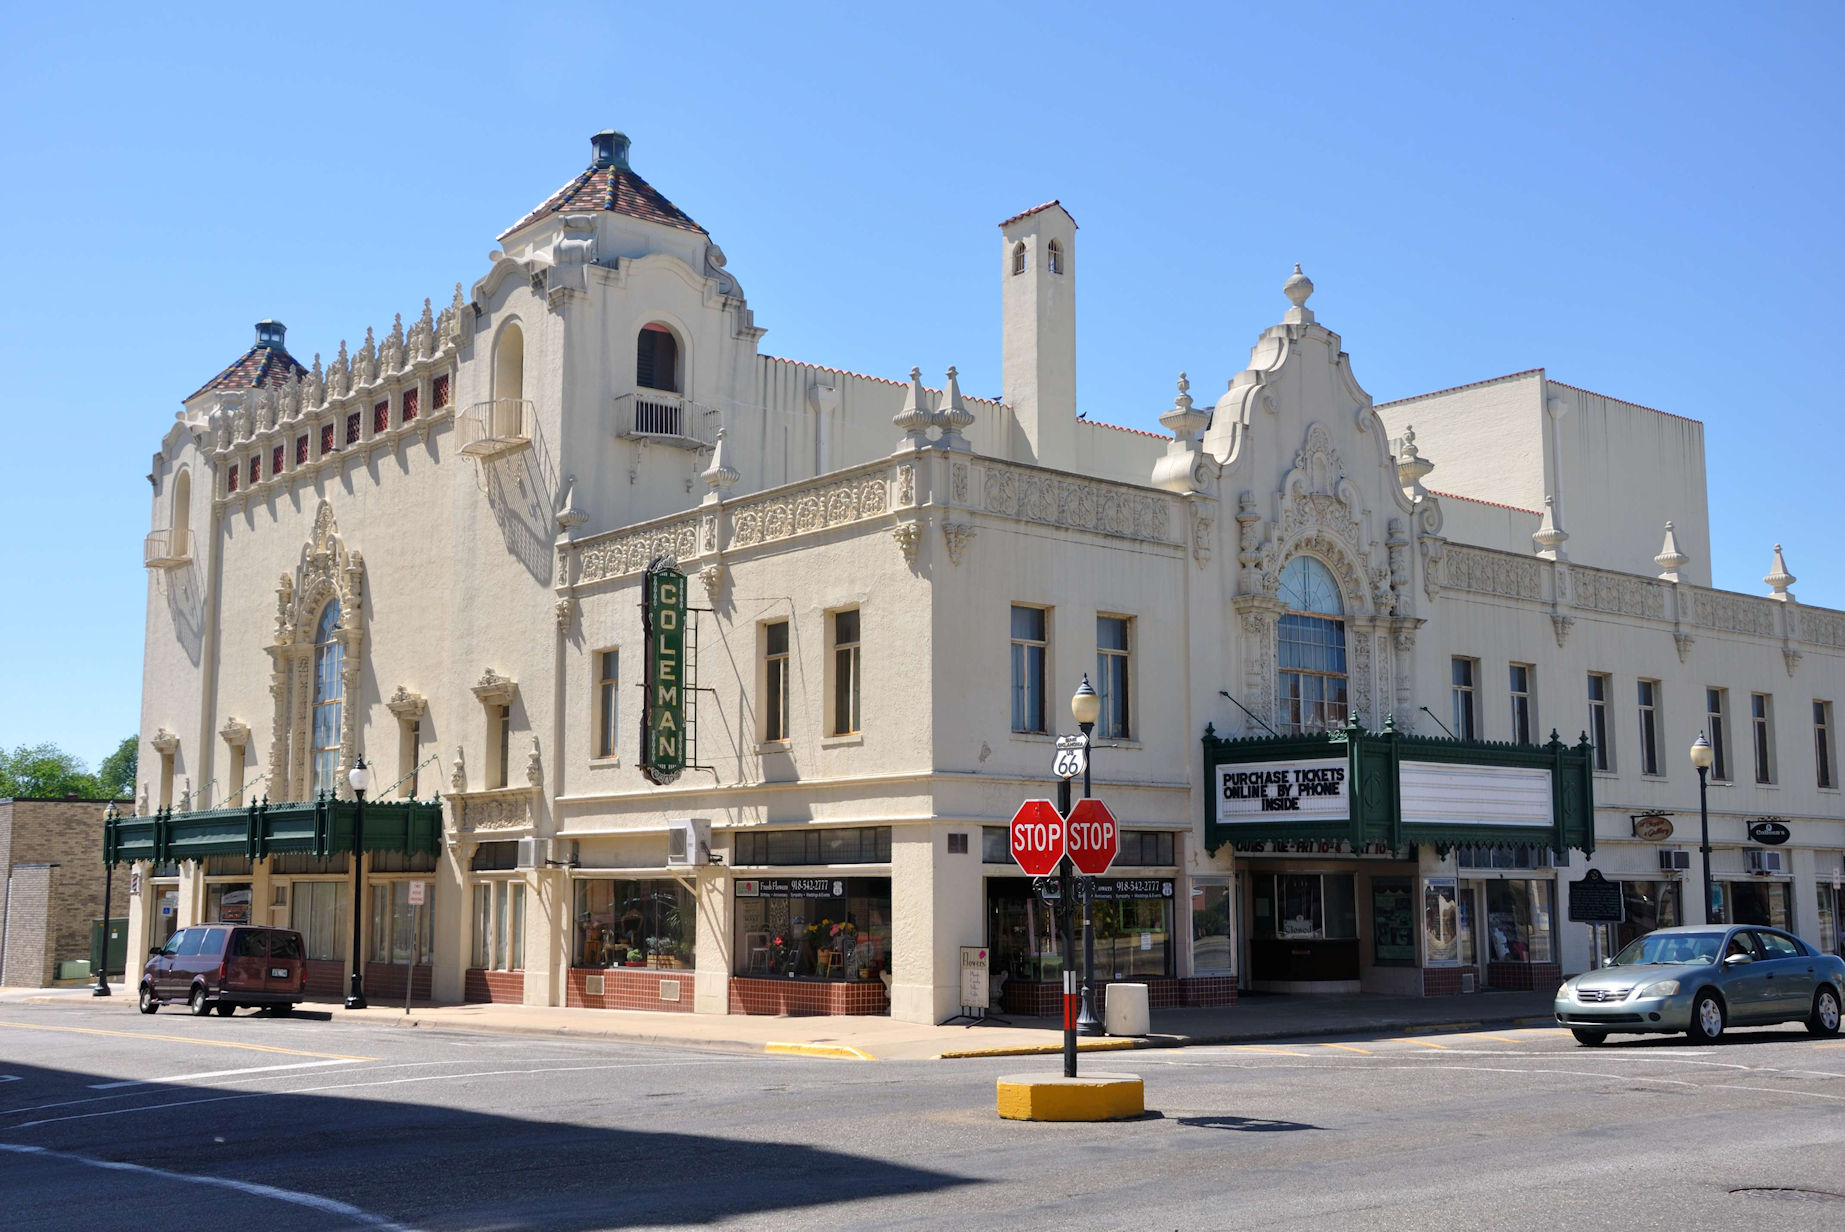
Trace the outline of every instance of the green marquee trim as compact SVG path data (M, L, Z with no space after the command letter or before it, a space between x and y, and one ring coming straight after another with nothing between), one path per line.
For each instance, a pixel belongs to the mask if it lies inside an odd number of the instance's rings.
M256 861L272 854L303 853L322 857L352 851L356 802L323 797L313 801L284 803L254 802L245 808L183 812L163 810L149 816L106 816L103 855L107 864L137 861L164 863L220 855L241 855ZM439 796L429 801L402 800L365 803L365 851L438 854L441 848L442 814Z

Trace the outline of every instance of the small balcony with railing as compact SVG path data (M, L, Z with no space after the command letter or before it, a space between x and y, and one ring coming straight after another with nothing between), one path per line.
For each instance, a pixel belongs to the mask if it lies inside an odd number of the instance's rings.
M460 453L466 456L488 458L520 449L530 443L534 423L532 400L517 398L499 398L474 404L456 418Z
M144 563L148 569L165 569L182 567L190 563L193 553L193 536L191 530L184 528L155 530L146 536L144 547Z
M674 392L642 388L614 399L615 431L618 438L694 450L711 449L714 439L714 427L707 427L707 420L716 420L714 412Z

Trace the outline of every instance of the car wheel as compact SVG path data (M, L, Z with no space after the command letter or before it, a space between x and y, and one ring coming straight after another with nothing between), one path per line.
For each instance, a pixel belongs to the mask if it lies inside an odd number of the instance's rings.
M139 1008L141 1013L150 1015L156 1013L160 1005L159 999L154 995L152 987L144 983L139 989Z
M1720 1038L1726 1024L1726 1014L1722 1003L1716 994L1707 990L1697 995L1692 1008L1691 1023L1687 1033L1692 1043L1713 1044Z
M1607 1040L1608 1032L1604 1030L1581 1028L1572 1028L1572 1034L1580 1045L1592 1047L1602 1045Z
M201 985L194 988L188 1002L188 1008L193 1016L206 1016L210 1011L211 1006L207 1000L205 988Z
M227 1017L232 1015L237 1007L234 1003L220 1001L215 1008L219 1016Z
M1839 1033L1841 1022L1841 1003L1837 991L1830 987L1822 987L1815 995L1812 1012L1806 1023L1808 1031L1815 1036L1832 1036Z

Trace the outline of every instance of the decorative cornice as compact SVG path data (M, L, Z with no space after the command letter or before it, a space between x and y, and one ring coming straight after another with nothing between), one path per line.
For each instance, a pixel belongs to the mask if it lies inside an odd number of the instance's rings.
M427 705L426 699L420 694L411 692L401 683L386 704L387 708L401 721L411 721L420 719L426 711Z
M482 704L506 705L511 703L517 691L517 685L515 681L498 673L489 666L480 679L472 688L472 692Z

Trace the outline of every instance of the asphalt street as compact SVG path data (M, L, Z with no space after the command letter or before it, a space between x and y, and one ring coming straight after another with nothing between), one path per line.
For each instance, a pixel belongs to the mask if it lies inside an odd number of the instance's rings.
M314 1018L142 1016L121 1000L0 1005L0 1223L9 1228L622 1228L715 1225L779 1228L1611 1228L1845 1228L1845 1040L1815 1040L1798 1030L1743 1030L1714 1048L1640 1038L1587 1050L1554 1028L1335 1039L1085 1056L1084 1067L1143 1075L1150 1114L1110 1126L1004 1123L994 1113L994 1078L1003 1073L1056 1070L1057 1058L876 1062L699 1051L654 1045L408 1030Z

